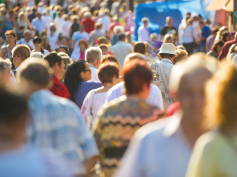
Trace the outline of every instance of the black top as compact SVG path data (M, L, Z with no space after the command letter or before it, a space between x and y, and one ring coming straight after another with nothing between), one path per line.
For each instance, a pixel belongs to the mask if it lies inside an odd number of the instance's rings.
M31 13L28 17L28 19L30 22L30 24L35 17L36 19L36 14L35 13Z
M77 23L73 23L71 26L71 32L72 30L71 36L72 38L73 33L77 31L79 31L79 26L81 26Z
M92 7L90 11L93 16L94 11L96 10L100 10L100 6L99 8Z
M164 35L171 33L169 34L174 34L170 31L174 30L175 31L175 35L174 36L178 35L177 34L177 30L173 25L170 29L168 26L164 26L166 27L163 27L160 34L163 36L166 36Z

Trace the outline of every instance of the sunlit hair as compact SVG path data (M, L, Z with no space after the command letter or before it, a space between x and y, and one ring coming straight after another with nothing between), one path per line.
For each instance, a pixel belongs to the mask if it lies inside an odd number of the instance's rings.
M101 61L100 64L102 64L108 62L113 62L118 64L118 62L116 58L108 54L109 55L104 56Z
M194 54L187 59L188 60L181 61L174 66L176 67L173 67L171 72L169 84L169 91L173 93L177 92L180 86L180 82L182 78L186 75L193 73L201 69L204 69L208 71L213 74L215 73L218 67L218 63L217 60L203 53L196 53L198 54Z
M17 41L17 36L14 30L8 30L5 32L5 36L10 35L12 35L15 39L15 45Z
M105 83L112 83L114 77L119 78L119 73L120 69L118 65L118 64L111 62L107 62L101 65L100 66L98 70L98 77L100 81L104 84Z
M163 43L168 43L168 40L169 42L172 38L173 40L173 35L171 34L166 34L163 39Z
M137 42L134 44L133 51L134 52L142 54L145 54L146 52L146 44L143 42Z
M237 71L235 65L232 64L228 62L225 61L220 64L221 66L217 73L214 76L207 84L206 86L207 104L205 111L207 118L205 122L204 123L205 128L209 127L210 128L216 128L216 127L223 131L230 129L236 125L237 121L236 116L237 118L237 111L236 107L237 103Z
M173 60L173 64L175 64L180 61L186 56L187 58L188 54L186 50L179 49L175 51L177 52L176 53L179 55L175 56L175 59Z

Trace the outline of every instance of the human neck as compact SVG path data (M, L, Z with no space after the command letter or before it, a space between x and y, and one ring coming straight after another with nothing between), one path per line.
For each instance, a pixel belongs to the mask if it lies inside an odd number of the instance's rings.
M140 99L145 100L147 99L145 98L144 97L142 94L138 93L139 94L134 94L126 96L130 99L137 100L142 100Z
M187 141L191 148L193 148L194 145L196 141L205 131L202 127L202 124L200 120L200 123L189 124L191 123L185 120L187 120L187 119L183 117L182 118L180 123L182 130L182 131L184 135L185 136ZM190 120L190 117L189 118Z
M25 40L27 43L31 40L26 40L25 38Z
M41 50L40 46L38 49L38 47L36 48L35 49L36 52L40 52Z
M50 36L52 37L54 35L55 31L51 31Z
M21 142L20 138L13 137L9 135L7 135L0 133L0 153L2 153L18 149L22 146L22 140Z
M15 46L15 44L9 44L8 48L9 47L11 49L13 49Z

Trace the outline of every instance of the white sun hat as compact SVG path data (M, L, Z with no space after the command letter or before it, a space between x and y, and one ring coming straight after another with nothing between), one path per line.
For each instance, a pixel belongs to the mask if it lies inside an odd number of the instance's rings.
M163 43L160 49L159 53L171 54L177 56L178 55L175 50L175 45L171 43Z

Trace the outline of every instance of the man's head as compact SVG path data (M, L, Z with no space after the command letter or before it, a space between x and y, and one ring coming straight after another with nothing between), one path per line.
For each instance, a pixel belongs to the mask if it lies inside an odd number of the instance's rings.
M62 18L65 20L63 21L68 21L69 20L69 16L66 14L64 14Z
M0 100L2 100L0 103L0 134L1 140L6 140L11 144L17 147L14 148L20 148L22 145L25 139L25 132L27 125L27 115L28 111L27 102L24 97L19 95L15 93L11 93L1 89L0 92Z
M166 22L169 28L170 26L170 29L173 25L173 19L169 16L167 17L166 18Z
M23 35L26 42L28 42L32 39L32 35L31 31L27 29L27 30L24 31Z
M148 25L148 20L145 16L143 19L142 17L142 21L145 27Z
M206 55L198 53L192 56L186 60L178 62L172 70L170 78L169 89L171 95L180 102L181 108L183 112L183 115L191 125L192 124L201 123L203 116L203 109L205 105L205 101L204 86L207 80L212 77L213 73L217 70L217 62L215 59L211 58Z
M20 87L23 91L28 97L35 92L41 89L47 89L51 87L51 85L52 75L51 77L52 72L51 68L50 68L48 63L44 60L41 60L37 58L32 58L29 60L27 60L22 63L21 69L17 76L17 80L20 86Z
M63 59L55 52L52 52L48 54L44 57L44 60L46 60L51 68L52 68L53 72L53 75L57 77L57 79L61 80L65 72L65 64Z
M85 12L84 15L84 17L88 19L91 18L92 14L89 12Z
M134 53L136 52L132 53L126 56L125 60L124 61L124 66L130 62L130 61L134 59L145 60L145 59L144 55L143 55L139 53Z
M102 23L97 23L99 22L95 23L94 27L96 30L100 30L102 27Z
M153 75L151 70L147 63L147 62L144 61L139 59L133 59L133 60L129 62L125 65L123 70L124 80L126 91L127 95L130 96L136 95L140 97L141 99L146 100L149 95L150 91L150 83L151 83L153 79Z
M36 14L39 20L41 20L42 15L41 14L40 12L36 12L38 13Z
M118 41L124 41L125 43L126 35L124 33L120 33L119 35L118 33Z
M168 43L163 43L160 49L159 56L161 59L165 59L163 58L171 60L173 62L174 59L177 55L174 44Z
M109 46L106 44L102 44L98 46L101 50L102 51L102 55L107 55L109 51Z
M202 30L205 25L204 21L202 20L200 20L199 23L200 28L201 28Z
M85 58L85 60L89 63L93 64L95 68L99 69L97 68L99 68L102 52L101 49L97 47L91 47L89 48L88 48L85 55L86 55Z
M12 51L12 54L13 62L16 68L20 66L23 61L30 57L30 54L31 52L28 46L24 45L25 44L22 44L15 46Z
M83 24L81 24L79 28L79 29L81 33L85 31L85 25Z
M54 23L50 23L50 32L55 32L56 31L56 27Z

